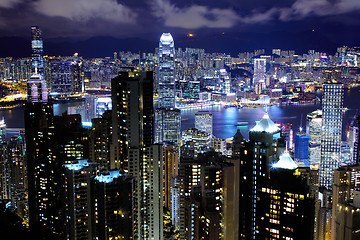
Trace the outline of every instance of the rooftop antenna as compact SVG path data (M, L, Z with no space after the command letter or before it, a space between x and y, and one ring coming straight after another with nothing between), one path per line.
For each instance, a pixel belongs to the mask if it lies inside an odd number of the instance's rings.
M302 123L303 115L301 112L301 118L300 121L301 119L300 124L299 130L301 134L302 131L304 129L302 127Z

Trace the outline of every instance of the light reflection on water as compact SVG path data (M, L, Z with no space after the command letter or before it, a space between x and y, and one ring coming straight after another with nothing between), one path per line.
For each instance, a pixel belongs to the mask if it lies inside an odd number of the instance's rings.
M236 132L237 125L242 122L248 123L248 129L251 129L255 125L255 121L261 119L265 112L265 108L242 108L244 109L230 108L226 109L218 105L214 106L207 106L199 108L185 109L181 110L182 119L181 129L184 130L194 126L195 113L200 110L204 110L212 112L214 121L213 130L215 136L221 138L231 138ZM295 133L302 122L302 126L305 127L306 121L306 116L308 113L321 108L321 103L316 104L281 106L273 106L268 108L268 112L272 120L276 122L292 124L292 127ZM350 122L352 118L359 108L360 87L345 91L344 106L349 108L344 117L344 127L346 127ZM16 107L18 108L4 110L0 110L0 120L4 117L8 128L24 128L24 107ZM83 102L69 102L71 103L55 104L53 105L55 115L61 115L70 106L80 106L84 104ZM243 135L247 138L247 127L243 125Z

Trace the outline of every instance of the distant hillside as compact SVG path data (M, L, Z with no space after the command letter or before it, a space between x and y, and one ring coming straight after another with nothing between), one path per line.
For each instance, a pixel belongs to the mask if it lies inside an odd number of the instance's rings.
M183 48L189 47L196 48L203 48L208 52L220 52L229 53L233 56L237 56L239 52L253 51L255 49L266 49L268 54L274 48L278 48L286 50L294 50L300 54L305 53L311 49L322 52L326 52L333 55L339 45L317 32L309 31L294 34L285 32L259 33L233 33L217 34L202 36L175 38L175 46ZM113 51L149 52L153 52L158 45L157 41L146 40L138 38L132 38L120 39L112 37L107 37L99 36L80 41L59 39L44 39L44 54L52 56L68 56L78 52L80 56L87 58L113 56ZM16 58L31 56L31 48L30 39L15 37L2 37L0 40L0 57L6 57L10 56Z

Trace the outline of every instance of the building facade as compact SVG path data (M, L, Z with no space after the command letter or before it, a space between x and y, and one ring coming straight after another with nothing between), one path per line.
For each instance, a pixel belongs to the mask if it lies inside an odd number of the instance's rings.
M338 83L334 82L328 82L323 85L322 113L321 155L320 172L320 185L330 189L332 188L334 170L339 167L340 161L340 149L342 129L343 105L343 101L344 95L343 84Z

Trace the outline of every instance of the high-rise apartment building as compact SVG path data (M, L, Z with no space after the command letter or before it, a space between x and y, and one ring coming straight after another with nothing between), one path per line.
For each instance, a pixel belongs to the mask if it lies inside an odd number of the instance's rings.
M359 183L360 179L360 165L350 165L348 166L342 166L334 170L334 178L333 191L332 202L332 217L331 222L332 232L332 239L336 240L349 239L354 239L358 238L359 234L356 230L360 223L360 218L359 214L360 210L360 197L359 195L360 187Z
M91 205L91 178L95 176L99 165L87 161L87 160L82 159L69 164L65 164L63 167L64 171L62 183L64 187L63 204L64 213L66 216L64 238L73 240L78 239L93 239L92 232L93 217Z
M106 170L111 169L110 158L110 148L112 140L112 112L108 110L109 111L105 111L102 117L92 119L92 126L89 132L89 161L98 163L102 165Z
M105 240L110 239L136 239L133 234L136 227L136 215L133 209L134 205L134 201L132 193L135 191L134 178L126 174L122 174L117 170L112 170L96 176L91 179L91 195L92 193L91 202L93 223L92 230L93 239Z
M174 76L175 70L175 54L174 41L170 33L163 33L160 39L159 46L159 52L158 81L158 92L159 96L158 101L158 108L175 108L175 74Z
M212 136L213 134L213 118L212 113L211 113L208 111L200 111L195 114L195 128L199 130L209 134Z
M340 149L342 129L343 105L344 92L343 88L343 84L335 82L328 82L323 84L322 112L321 156L320 171L320 186L324 186L328 189L332 189L334 170L339 167L340 161Z
M135 178L133 197L134 201L133 207L134 211L133 219L134 223L134 239L163 239L163 218L162 214L163 208L162 185L163 152L162 145L153 145L153 119L154 115L153 108L153 72L148 72L131 71L127 72L120 72L119 76L113 78L111 82L112 88L112 126L113 136L111 150L110 165L110 169L118 169L131 175Z
M34 73L36 72L43 76L44 74L44 67L43 50L43 46L42 33L39 27L35 26L31 26L31 33L32 39L31 37L32 55L32 72Z

